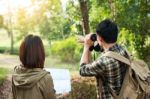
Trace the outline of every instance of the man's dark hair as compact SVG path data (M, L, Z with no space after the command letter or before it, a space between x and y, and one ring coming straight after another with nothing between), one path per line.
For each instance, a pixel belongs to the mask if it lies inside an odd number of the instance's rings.
M27 68L43 68L44 66L45 56L44 47L42 41L39 36L28 35L23 41L20 46L20 51L19 49L20 53L19 52L20 61L21 61L23 66Z
M97 25L96 32L99 36L101 36L106 43L115 43L117 40L118 32L118 28L116 24L108 19L106 19L102 21Z

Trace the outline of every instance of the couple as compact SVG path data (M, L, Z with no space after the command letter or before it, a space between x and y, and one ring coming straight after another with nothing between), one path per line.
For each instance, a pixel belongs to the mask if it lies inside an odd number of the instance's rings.
M19 56L22 64L19 66L15 67L13 76L12 77L12 85L13 95L14 99L49 99L64 98L68 95L66 94L65 94L59 97L56 97L54 88L52 78L48 72L42 69L44 68L45 54L43 45L42 41L38 36L28 35L21 44ZM80 69L80 75L83 76L95 76L97 79L97 84L98 94L97 98L100 99L113 99L110 91L109 88L113 89L116 94L119 94L122 85L126 70L126 65L112 58L106 57L107 56L102 56L93 62L90 62L91 53L89 49L93 44L94 43L90 38L92 34L89 34L85 36L84 43L84 47L83 52L80 63L81 64ZM96 31L97 41L100 46L104 49L104 53L108 51L113 51L118 53L128 58L127 52L120 46L116 43L117 41L118 33L118 29L117 25L113 22L107 19L102 21L97 25ZM99 82L102 78L102 87L100 88ZM103 81L102 77L105 78Z

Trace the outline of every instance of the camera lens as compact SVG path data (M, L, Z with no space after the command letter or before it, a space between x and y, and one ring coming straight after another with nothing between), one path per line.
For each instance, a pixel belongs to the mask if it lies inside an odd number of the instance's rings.
M103 48L98 44L99 43L95 41L97 41L97 37L96 34L92 34L90 39L94 42L94 45L90 47L90 49L88 50L93 51L94 50L98 52L103 52Z

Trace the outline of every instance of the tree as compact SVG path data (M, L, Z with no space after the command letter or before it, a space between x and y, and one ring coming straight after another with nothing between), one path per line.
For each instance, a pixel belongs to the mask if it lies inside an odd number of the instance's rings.
M138 0L140 1L134 0L111 0L107 1L103 0L90 0L91 2L91 8L89 12L90 26L92 31L95 31L96 24L100 22L102 20L106 18L107 18L111 19L115 21L119 27L120 30L124 32L129 34L124 34L124 37L128 35L128 36L132 36L131 35L133 36L125 39L129 42L127 46L127 47L132 46L135 53L136 50L136 54L141 58L144 59L148 59L148 58L150 54L149 48L150 50L150 43L148 43L148 38L150 38L150 24L149 26L150 20L150 3L148 3L148 0ZM128 32L125 32L123 31L127 31ZM128 40L129 39L131 40Z
M10 11L8 15L8 19L5 25L4 23L4 19L2 15L0 15L0 28L4 28L7 32L11 39L10 52L11 53L13 53L14 37L13 37L12 24L12 19Z
M117 12L116 22L118 23L120 27L123 27L129 30L130 31L132 31L129 33L133 33L133 41L134 46L133 46L136 51L138 56L143 59L147 59L147 57L149 57L147 53L150 53L150 51L148 50L150 47L150 46L146 44L147 40L147 36L148 38L150 35L149 31L148 31L150 27L150 25L148 24L150 21L150 17L148 17L148 12L150 9L148 6L148 0L132 1L132 0L121 2L119 1L121 0L119 0L115 2L116 4L114 5L119 5L121 6L116 6Z
M22 39L22 37L26 36L29 32L30 31L34 28L33 24L32 26L30 25L34 22L31 21L31 18L27 13L26 9L22 8L21 8L17 11L16 20L17 18L16 23L16 27L15 25L16 31L17 29L19 33L18 40Z
M90 32L89 23L89 13L87 5L88 1L89 0L79 0L81 13L82 17L82 23L83 27L82 25L83 29L83 31L86 35L87 34Z
M12 18L13 14L10 9L10 7L8 13L8 18L6 22L6 26L5 24L4 27L6 30L11 39L10 52L11 53L13 53L14 47L14 38L13 31L13 27L12 23L13 25Z
M67 28L70 28L70 34L68 35L84 35L82 25L83 27L81 19L82 19L82 18L80 10L80 5L76 2L72 0L69 0L66 7L66 13L65 11L66 15L65 13L66 17L66 20L68 24L67 26L70 26Z
M111 15L113 20L115 21L116 17L116 10L114 0L108 0L108 1L110 8Z
M90 27L92 32L95 32L96 27L98 23L102 20L106 18L112 19L112 15L110 9L111 11L110 7L109 2L104 0L91 0L90 4L91 2L91 7L89 11L89 13Z
M3 26L3 22L4 20L2 15L0 15L0 28L4 27Z
M150 49L149 51L150 45L146 45L146 42L147 36L150 36L150 30L149 32L150 28L150 24L149 26L150 21L150 17L148 17L148 15L150 8L149 6L150 4L148 6L148 0L140 0L140 5L139 3L140 8L139 15L139 35L141 39L138 39L138 41L135 39L136 40L135 45L136 45L136 49L139 53L139 56L144 59L146 59L150 56L147 55L150 55ZM139 46L140 44L140 48Z
M65 17L63 13L63 10L62 9L60 0L44 0L38 1L40 0L34 0L40 3L39 4L38 8L34 10L34 12L33 17L37 17L33 20L35 20L35 22L39 22L36 24L38 24L37 26L39 31L42 35L44 37L50 41L53 39L61 39L65 37L65 34L63 30L63 26Z

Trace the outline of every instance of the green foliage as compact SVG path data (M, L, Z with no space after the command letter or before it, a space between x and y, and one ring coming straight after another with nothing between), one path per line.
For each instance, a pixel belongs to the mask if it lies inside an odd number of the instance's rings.
M45 19L44 17L40 25L39 26L39 30L42 35L50 41L54 39L56 40L57 39L61 39L65 37L69 32L70 34L70 27L68 27L70 23L69 23L65 21L64 20L64 16L62 15L58 15L54 13L53 16L52 16L49 18L45 17Z
M141 37L141 35L135 35L135 39L136 37L135 41L134 46L136 50L138 53L138 57L147 61L148 62L149 62L150 56L150 49L149 51L150 47L150 44L148 38L150 38L149 36L145 37Z
M19 53L18 48L14 47L16 48L14 48L12 54L11 52L11 51L10 47L0 47L0 53L11 53L11 54L18 55Z
M81 54L80 47L78 48L79 45L73 42L65 40L62 40L72 35L78 34L82 34L83 36L82 21L81 14L79 4L79 2L75 0L68 0L66 5L66 9L64 11L61 4L61 0L32 0L32 7L33 9L28 12L28 9L24 8L20 8L12 17L16 20L6 28L10 28L11 25L14 32L19 34L19 35L18 39L22 39L23 36L27 35L28 32L35 32L39 34L39 33L48 40L51 45L51 42L57 40L61 40L63 41L58 41L56 44L52 46L54 51L55 55L60 56L62 60L68 61L73 60L79 60L80 54ZM88 0L87 3L89 14L89 18L90 28L91 32L95 32L95 28L98 23L102 20L107 18L111 19L116 22L120 29L121 34L120 32L119 42L125 45L132 53L137 54L137 56L148 61L149 61L150 53L150 39L149 41L150 35L150 15L149 13L150 9L148 1L140 0L139 1L135 0ZM62 52L66 54L66 53L70 51L71 55L67 55L67 58L62 55ZM2 48L1 52L6 52L9 50ZM46 49L47 56L49 54L49 50ZM55 49L55 45L57 45L59 49ZM68 57L72 57L74 59L67 59ZM66 43L63 42L70 42L70 44ZM3 23L7 23L9 22L5 22Z
M7 74L8 70L4 68L0 68L0 86L2 84Z
M71 30L70 31L70 35L74 34L73 35L75 34L82 35L83 35L83 32L81 18L81 14L79 4L78 2L72 0L68 0L66 7L66 15L65 13L66 17L66 20L72 23L70 25Z
M110 11L108 8L108 0L107 2L101 1L101 3L95 0L91 0L91 4L92 2L91 7L91 8L89 12L91 12L89 14L89 18L90 22L91 30L95 32L96 25L102 20L107 18L111 18Z
M144 59L146 62L149 62L149 57L150 57L148 53L150 53L149 48L150 50L150 38L148 35L145 39L145 44L143 45L141 45L143 41L142 37L139 35L135 34L128 30L124 28L123 27L120 31L119 37L118 38L118 42L127 48L130 52L131 53L136 57Z
M135 37L133 34L134 33L132 33L128 30L124 28L123 27L120 31L118 39L118 42L127 48L130 52L135 53L134 45L134 41Z
M29 17L25 9L21 8L20 8L17 13L16 17L17 19L17 23L16 21L15 27L18 31L19 35L17 39L19 40L23 38L22 37L26 36L27 35L30 30L31 32L31 30L34 26L30 24L32 24L31 19L31 17Z
M132 45L135 50L137 53L138 57L143 59L145 60L149 57L150 53L150 51L148 49L150 48L149 44L148 46L146 46L147 38L148 37L150 36L150 32L149 29L150 25L148 24L150 21L150 17L148 17L148 11L147 11L149 8L147 3L142 0L138 1L129 0L121 2L119 1L121 0L118 0L114 3L119 6L115 6L117 10L117 14L116 19L117 24L122 28L126 28L128 30L132 33L132 38L134 39L128 38L126 38L127 40L130 39L133 45Z
M63 27L67 24L66 23L64 19L65 17L61 7L61 3L60 0L41 0L41 2L38 8L37 10L36 8L34 15L33 15L35 18L35 23L36 21L38 25L37 26L38 29L37 29L42 35L44 37L49 40L50 43L52 41L50 40L57 39L61 39L65 37L65 33L69 32L69 28L67 32L64 31L64 29L67 29ZM38 17L38 18L35 17L39 16ZM38 0L36 1L39 2ZM40 11L40 15L39 13Z
M78 62L80 58L81 54L81 50L82 46L79 45L76 41L75 37L70 37L64 40L58 41L52 44L51 53L55 55L60 57L62 61L71 62Z
M97 95L96 90L96 82L94 78L86 78L88 77L84 78L83 78L79 76L72 76L71 84L72 88L71 95L72 98L70 99L96 99Z
M90 0L91 4L92 2L91 6L90 13L89 12L90 20L91 30L95 32L95 28L97 23L104 19L109 18L115 21L119 27L121 31L121 32L125 32L121 34L120 37L119 41L125 44L129 50L137 54L138 57L143 59L146 60L150 57L150 50L149 52L150 45L147 44L148 40L146 39L150 37L150 21L149 10L149 5L146 1L140 0L141 1L131 0L118 0L112 1L100 0Z

